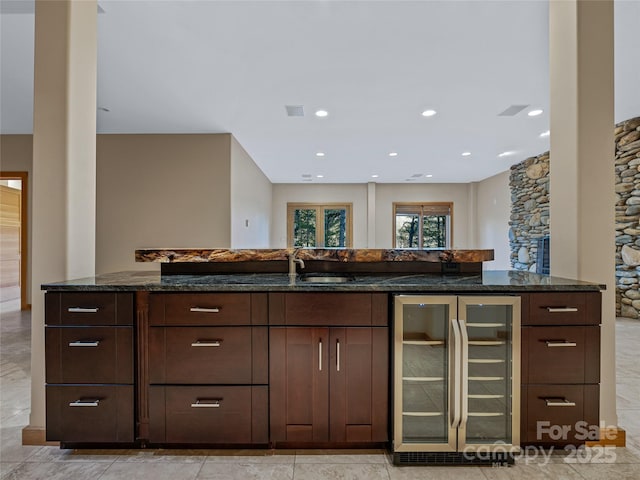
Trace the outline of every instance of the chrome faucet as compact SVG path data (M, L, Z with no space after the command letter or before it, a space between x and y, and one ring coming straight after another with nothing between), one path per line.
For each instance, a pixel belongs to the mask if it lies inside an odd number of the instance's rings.
M301 259L295 258L299 251L299 249L295 249L294 251L288 254L289 266L288 272L289 274L289 278L290 282L295 282L296 277L297 275L296 264L299 264L301 269L305 268L304 261Z

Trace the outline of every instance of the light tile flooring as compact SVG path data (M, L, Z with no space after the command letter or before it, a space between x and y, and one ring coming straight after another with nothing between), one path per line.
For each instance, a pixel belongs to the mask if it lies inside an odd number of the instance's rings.
M219 452L211 450L178 451L174 450L77 450L62 450L56 447L21 446L21 430L28 422L30 387L29 314L13 310L10 305L1 305L0 330L0 480L14 479L71 480L133 480L137 479L170 480L249 480L253 479L294 480L408 480L413 479L454 480L506 480L526 478L532 480L552 479L567 480L640 479L640 364L637 357L640 344L640 321L619 320L617 325L618 405L619 422L627 431L627 447L605 452L601 450L584 451L570 457L555 454L548 458L532 454L517 461L516 467L506 468L474 467L393 467L382 451L367 452L339 451L334 452L258 451Z

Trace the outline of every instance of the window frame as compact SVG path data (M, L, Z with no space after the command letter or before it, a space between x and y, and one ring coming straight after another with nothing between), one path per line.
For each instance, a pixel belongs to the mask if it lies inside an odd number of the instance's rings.
M352 218L353 204L344 202L326 203L296 202L287 202L287 248L352 248L353 244L353 225ZM316 247L294 247L293 243L294 231L294 213L296 209L316 210ZM325 247L324 244L324 218L325 210L339 209L343 207L346 211L346 222L345 229L346 241L344 247ZM321 217L322 221L318 221Z
M398 207L416 207L416 213L420 216L419 224L419 247L414 248L406 247L402 247L407 249L418 250L433 249L433 247L425 248L423 234L424 223L423 219L424 215L424 207L443 207L448 208L449 212L448 217L448 221L446 227L447 231L446 242L446 246L442 249L451 249L453 244L453 224L454 206L453 202L393 202L392 215L392 245L394 249L397 248L396 231L396 218Z

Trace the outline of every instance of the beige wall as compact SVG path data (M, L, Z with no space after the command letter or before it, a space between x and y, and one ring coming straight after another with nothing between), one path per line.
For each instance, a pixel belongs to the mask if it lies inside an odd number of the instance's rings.
M468 209L469 188L467 184L414 184L410 185L398 184L376 184L376 204L375 208L376 214L376 248L391 248L393 244L393 233L392 204L396 202L453 202L453 243L452 247L462 249L470 247L470 239Z
M28 233L28 250L31 251L32 239L32 230L31 226L32 212L32 179L33 139L33 135L0 135L0 171L24 172L28 172L27 185L27 192L28 198L27 203L28 223L27 227ZM26 294L27 302L31 304L31 255L27 254L27 278L23 280L21 287L26 289Z
M476 248L487 249L494 249L494 261L484 263L484 268L490 270L510 270L510 248L508 235L510 212L510 204L509 171L505 171L477 183L476 199L475 203L477 219L476 242Z
M159 269L158 263L134 263L134 249L148 247L188 247L229 248L231 240L230 223L230 164L231 134L206 135L99 135L97 141L97 198L96 273L126 270Z
M270 237L272 193L272 184L236 139L231 136L231 248L268 248L270 243Z
M286 237L287 227L286 220L287 206L288 202L296 203L300 202L319 203L334 203L338 202L353 203L353 248L367 248L367 184L325 184L315 185L293 184L273 184L271 248L284 248L287 244Z

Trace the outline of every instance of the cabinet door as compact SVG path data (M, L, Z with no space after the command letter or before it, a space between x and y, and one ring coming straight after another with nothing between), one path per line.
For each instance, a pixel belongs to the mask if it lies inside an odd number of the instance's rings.
M331 328L329 346L330 350L329 365L330 376L329 398L330 442L383 442L388 440L387 428L388 368L388 330L384 328Z
M328 409L329 362L328 356L329 328L290 327L273 327L270 332L270 406L271 442L326 442L329 438Z

